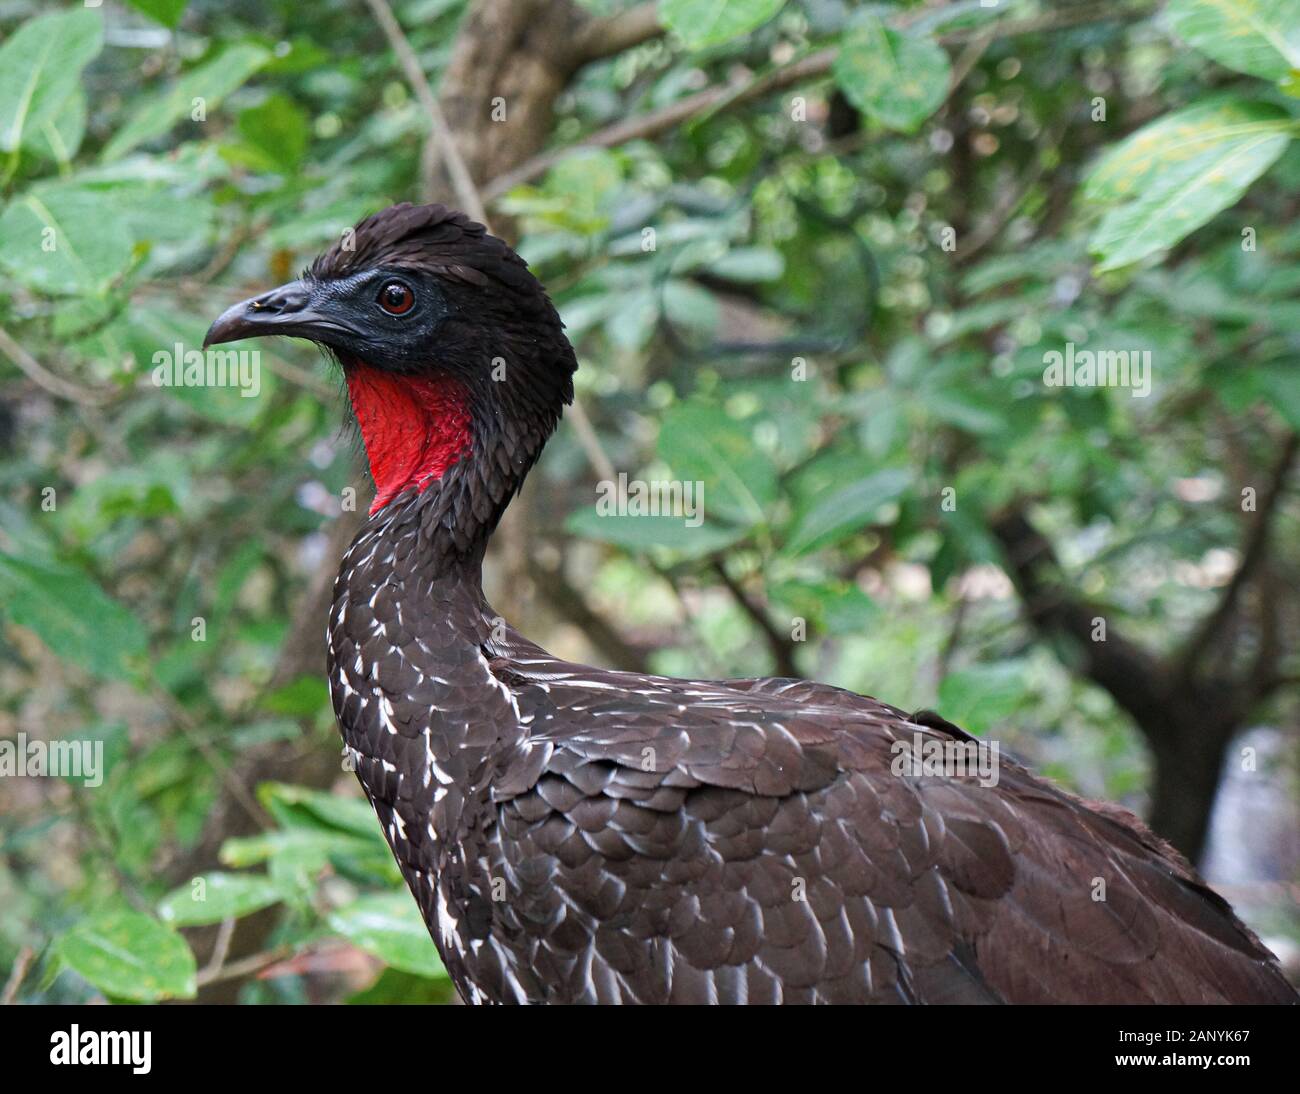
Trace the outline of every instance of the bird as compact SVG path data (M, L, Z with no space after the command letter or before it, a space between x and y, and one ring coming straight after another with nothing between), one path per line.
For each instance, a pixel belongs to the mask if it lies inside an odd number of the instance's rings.
M327 679L345 750L456 989L467 1004L1297 1003L1275 957L1178 853L1120 806L1084 801L1000 755L993 780L961 765L928 766L918 760L990 748L932 711L913 713L831 685L796 678L680 679L593 667L554 657L498 616L484 595L481 570L489 538L572 400L576 358L556 308L522 257L482 225L441 204L397 204L363 219L290 283L230 307L211 326L203 347L279 334L315 341L340 367L376 490L370 514L341 560L327 627Z

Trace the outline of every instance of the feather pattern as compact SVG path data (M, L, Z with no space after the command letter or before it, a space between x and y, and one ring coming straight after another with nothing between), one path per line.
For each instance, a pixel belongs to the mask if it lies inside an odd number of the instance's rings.
M996 788L971 776L899 778L890 769L898 740L954 738L883 703L824 685L792 680L693 681L613 672L553 659L498 620L464 572L430 575L421 567L422 496L411 495L377 515L345 558L329 632L332 696L359 775L452 976L468 1000L501 1003L900 1002L1287 1002L1295 999L1270 954L1178 855L1122 810L1092 808L1003 758Z
M331 698L356 771L454 982L468 1001L482 1003L1223 1003L1296 1001L1271 954L1180 856L1122 809L1082 802L1003 757L995 787L972 775L898 775L893 765L899 742L970 743L973 739L935 714L910 715L879 701L814 682L788 679L684 680L604 670L555 659L502 622L483 598L479 572L486 540L572 395L573 354L549 300L513 251L461 216L440 206L397 206L358 224L352 244L333 247L308 272L316 279L341 278L374 266L420 268L442 278L453 315L430 359L468 385L472 422L470 450L423 490L406 489L372 515L343 559L327 633ZM510 380L494 387L480 376L497 357L510 362Z

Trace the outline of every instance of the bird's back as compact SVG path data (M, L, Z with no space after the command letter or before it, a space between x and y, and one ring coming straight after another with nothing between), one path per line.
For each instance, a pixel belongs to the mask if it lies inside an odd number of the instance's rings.
M919 725L894 707L823 685L793 680L686 681L611 672L559 662L530 647L505 650L490 665L528 729L528 746L503 755L488 797L464 829L462 875L442 905L463 933L448 961L484 1002L810 1002L1142 1002L1211 1003L1296 1001L1271 955L1176 853L1121 809L1089 806L1000 757L995 785L974 769L965 775L899 773L899 755L973 746L964 733Z

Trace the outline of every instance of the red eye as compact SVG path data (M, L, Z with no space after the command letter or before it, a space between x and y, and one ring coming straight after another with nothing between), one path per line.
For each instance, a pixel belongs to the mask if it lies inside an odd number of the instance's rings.
M411 309L414 303L414 294L408 286L399 281L389 281L383 285L378 296L378 303L385 312L392 315L403 315Z

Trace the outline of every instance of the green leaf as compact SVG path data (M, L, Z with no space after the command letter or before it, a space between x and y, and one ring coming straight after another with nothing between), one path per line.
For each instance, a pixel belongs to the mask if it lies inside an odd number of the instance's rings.
M861 530L882 506L897 499L911 482L910 472L902 469L882 469L816 500L797 515L787 540L785 552L794 555L802 554L837 543Z
M287 718L274 718L255 721L242 726L230 733L228 738L233 748L241 750L266 744L273 741L292 740L302 735L302 729L295 720Z
M37 130L57 116L68 98L79 85L81 70L102 48L102 24L98 12L83 9L40 16L25 23L0 48L0 151L8 152L18 148L28 130Z
M379 825L373 808L366 799L348 798L305 787L280 783L263 783L258 788L259 799L287 825L295 824L294 814L310 819L310 823L350 833L366 839L381 839Z
M208 874L174 890L160 901L157 911L163 920L178 926L188 926L216 923L229 918L238 918L274 904L284 897L280 887L269 878L257 875L217 872Z
M448 976L444 975L434 978L418 976L392 968L386 968L372 986L353 995L346 1000L347 1005L426 1005L449 1004L454 1000L456 993Z
M1253 389L1273 407L1292 429L1300 431L1300 368L1292 364L1272 364L1252 369L1250 375Z
M670 408L663 416L657 446L658 454L684 483L703 483L703 493L695 492L697 503L701 502L706 526L716 516L729 523L751 526L764 520L766 509L774 502L777 491L776 473L770 459L754 445L749 427L733 419L720 408L687 402Z
M1173 165L1165 163L1135 199L1107 213L1090 238L1090 248L1100 259L1100 272L1126 266L1156 252L1171 247L1222 210L1234 204L1254 181L1283 154L1290 140L1289 124L1278 119L1231 127L1216 144L1205 146L1202 154ZM1151 154L1160 157L1166 148L1159 146ZM1239 104L1264 109L1261 104Z
M834 63L833 74L838 85L853 105L888 128L907 133L914 132L943 102L947 94L951 74L947 53L934 41L893 30L877 17L871 16L847 38Z
M711 292L686 279L672 278L664 282L662 296L663 314L668 321L682 328L687 328L709 334L716 330L719 319L719 310L716 298Z
M660 0L658 12L661 24L678 35L689 49L696 50L720 44L750 32L773 18L784 5L785 0Z
M327 861L330 851L337 844L336 834L324 830L295 829L287 831L275 831L247 837L236 837L228 839L222 844L218 857L222 864L238 869L260 864L266 862L277 855L286 854L309 856L322 864Z
M0 608L12 623L28 627L60 658L78 665L99 676L109 678L127 675L126 656L143 653L146 647L146 630L135 616L105 594L102 589L80 570L52 563L29 561L0 553Z
M101 532L118 520L133 517L146 520L181 512L181 502L189 493L189 469L177 467L173 458L156 451L134 463L111 468L78 488L71 498L62 508L69 526L85 540Z
M554 202L547 220L558 227L566 227L583 234L594 234L608 226L611 204L624 179L624 165L621 157L605 149L579 148L566 156L548 172L545 182L545 192Z
M364 838L335 829L298 827L248 837L227 839L222 845L219 857L222 864L237 869L268 862L274 878L313 877L332 862L343 860L367 860L381 848L388 863L393 863L393 859L382 839L376 823L374 835Z
M1171 0L1166 10L1172 28L1184 41L1227 68L1274 81L1284 80L1300 69L1300 20L1295 0Z
M34 187L8 205L0 216L0 239L4 239L0 262L14 277L32 289L52 295L101 295L115 278L127 269L132 260L134 240L129 227L115 212L112 201L98 188L73 184L55 183Z
M328 693L322 679L315 676L302 676L266 695L260 704L263 709L271 713L300 717L309 717L320 711L328 703Z
M1105 154L1092 169L1085 182L1083 196L1090 201L1104 204L1135 199L1172 172L1185 170L1189 176L1207 171L1223 156L1225 149L1263 137L1286 132L1291 121L1286 112L1271 104L1245 100L1229 95L1218 95L1165 115L1137 131Z
M327 918L330 928L364 951L377 957L392 967L426 977L434 977L443 973L443 968L427 928L411 895L404 891L365 896L333 913Z
M718 277L737 283L759 283L779 280L784 272L785 264L781 252L772 247L747 247L733 249L707 266L709 272Z
M264 166L284 174L292 173L301 163L307 149L309 122L306 114L286 95L273 95L260 105L241 112L237 126L248 148L260 162L257 166Z
M618 294L605 323L606 334L617 347L625 349L641 349L649 342L659 318L659 296L649 287L635 291Z
M196 990L196 968L194 958L184 939L172 929L149 916L130 910L97 916L76 926L55 942L55 952L64 964L107 995L142 1001L194 997Z
M165 26L172 28L176 28L189 0L126 0L132 7Z
M793 615L812 619L830 635L861 636L879 615L879 607L856 585L849 581L829 580L789 580L769 586L769 598L787 608Z
M86 96L79 86L66 99L54 117L44 121L37 127L29 127L23 137L23 148L60 165L70 164L80 146L85 134L87 114Z
M269 249L298 248L317 243L330 243L339 238L341 232L374 210L366 199L353 197L333 202L326 206L296 215L286 210L286 217L279 220L261 236L263 245Z
M223 98L238 88L271 59L271 53L259 46L241 42L228 48L218 57L184 74L165 92L150 99L129 118L104 149L103 159L111 162L140 144L163 135L181 118L192 116L196 100L201 100L205 114L210 116Z
M974 388L963 389L956 386L927 392L923 400L925 409L939 419L973 434L982 435L998 434L1007 428L1007 423L1002 405L994 398Z
M1009 661L996 664L976 666L947 674L940 685L938 695L938 711L945 719L973 734L982 734L1013 712L1025 702L1028 690L1024 663L1017 661Z

